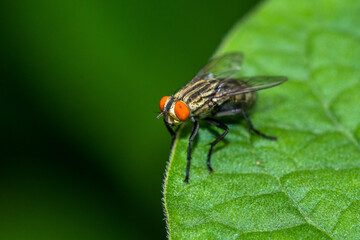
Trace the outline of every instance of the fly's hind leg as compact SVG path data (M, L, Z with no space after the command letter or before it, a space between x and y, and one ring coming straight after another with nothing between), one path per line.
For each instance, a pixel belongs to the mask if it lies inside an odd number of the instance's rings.
M249 118L245 112L245 111L240 108L235 108L237 109L233 109L219 112L214 116L218 117L229 116L235 115L241 113L248 125L250 130L251 131L255 132L255 133L264 138L272 140L276 140L278 139L274 136L270 136L265 134L254 128L253 124L252 123Z
M209 149L207 160L207 165L210 172L211 174L213 171L210 161L212 152L214 146L225 137L229 130L229 128L224 124L213 119L207 118L203 119L205 120L211 124L224 130L225 130L225 132L215 139L211 144L210 151Z
M239 112L241 112L251 131L255 132L255 133L264 138L272 140L277 140L277 137L273 136L266 135L258 130L254 128L252 123L247 115L244 110L240 109Z

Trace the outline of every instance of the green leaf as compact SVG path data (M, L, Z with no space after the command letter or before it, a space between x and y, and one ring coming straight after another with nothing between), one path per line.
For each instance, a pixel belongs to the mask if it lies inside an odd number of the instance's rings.
M209 145L221 131L201 122L199 134L193 146L193 150L189 184L184 183L188 139L191 131L191 124L187 124L180 130L171 155L165 182L164 198L169 236L172 239L360 239L360 80L360 1L301 0L297 1L274 0L265 2L233 29L221 45L216 54L234 51L242 51L246 54L242 75L284 75L289 77L289 81L280 86L259 92L259 101L250 116L256 128L268 134L277 136L279 141L271 141L249 133L245 122L241 120L237 123L229 124L230 132L216 147L212 157L212 164L215 172L211 174L207 171L206 161Z

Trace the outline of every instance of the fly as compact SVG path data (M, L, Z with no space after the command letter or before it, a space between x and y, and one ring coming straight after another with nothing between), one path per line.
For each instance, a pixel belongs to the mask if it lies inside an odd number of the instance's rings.
M276 140L276 137L265 135L254 127L245 111L253 105L256 99L256 91L276 86L284 82L288 79L283 76L260 76L233 78L240 70L244 58L242 53L238 52L233 52L211 59L197 74L192 80L172 96L164 96L160 101L159 105L161 112L157 118L163 116L165 125L172 137L172 143L177 133L172 128L181 124L190 119L194 124L189 140L188 146L186 176L184 182L188 183L189 177L191 158L191 144L198 132L199 128L199 120L202 119L215 126L225 131L212 142L207 157L207 166L210 172L213 172L210 161L212 152L215 145L225 137L229 130L227 126L215 118L240 114L247 123L251 131L266 139Z

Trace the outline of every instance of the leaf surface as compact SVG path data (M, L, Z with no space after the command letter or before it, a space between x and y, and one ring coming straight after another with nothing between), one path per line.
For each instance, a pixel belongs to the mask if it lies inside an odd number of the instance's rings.
M259 92L257 105L251 112L250 117L255 127L266 134L278 136L278 141L271 141L249 133L245 122L240 119L238 123L229 123L230 131L226 138L216 146L212 158L213 174L209 174L205 163L210 144L221 131L201 122L199 134L193 146L193 150L189 184L184 183L188 139L191 131L191 123L184 126L179 133L172 151L165 181L164 198L169 236L172 239L360 239L360 73L360 13L360 1L345 1L311 0L295 1L274 0L265 2L247 17L239 22L220 45L217 54L241 50L245 55L242 76L263 75L286 75L290 80L281 86Z

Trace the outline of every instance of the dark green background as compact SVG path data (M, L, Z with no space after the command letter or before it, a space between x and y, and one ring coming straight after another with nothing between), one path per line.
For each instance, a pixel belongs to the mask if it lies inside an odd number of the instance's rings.
M155 118L158 112L158 102L162 96L171 94L189 80L213 53L221 40L235 22L254 6L256 2L232 1L146 1L102 1L98 0L76 1L71 0L15 1L0 1L1 35L0 136L0 239L165 239L165 225L161 201L162 181L169 152L170 138L161 120Z

